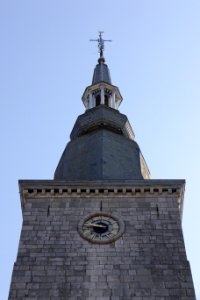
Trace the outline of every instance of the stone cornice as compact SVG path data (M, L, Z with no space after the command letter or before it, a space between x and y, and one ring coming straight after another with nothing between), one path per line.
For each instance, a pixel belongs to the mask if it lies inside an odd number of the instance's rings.
M72 181L38 180L19 180L20 191L22 208L23 208L27 198L31 198L62 197L92 197L101 196L102 198L109 197L153 197L158 196L173 197L177 199L179 206L180 212L182 213L183 202L184 194L185 180L155 180L142 180L106 181Z

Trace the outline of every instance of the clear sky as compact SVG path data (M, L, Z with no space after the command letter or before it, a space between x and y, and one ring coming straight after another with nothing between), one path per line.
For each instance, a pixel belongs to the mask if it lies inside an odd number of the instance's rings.
M124 99L120 111L128 116L136 135L136 140L139 144L150 169L153 179L186 179L186 187L183 220L183 229L187 253L191 266L197 298L200 299L200 204L198 187L200 183L199 171L200 165L200 103L200 0L100 0L0 0L0 102L1 170L0 209L1 213L0 280L0 300L6 300L14 261L16 257L22 221L22 217L18 189L18 179L52 179L56 166L69 137L73 125L78 115L84 112L81 96L86 86L91 84L93 70L97 61L97 44L88 42L90 38L97 38L97 31L104 30L104 39L112 39L113 43L107 43L105 53L106 61L110 69L113 84L118 86Z

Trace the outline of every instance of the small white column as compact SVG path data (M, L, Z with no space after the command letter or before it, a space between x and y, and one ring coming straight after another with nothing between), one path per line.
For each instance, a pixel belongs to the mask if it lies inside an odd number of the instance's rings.
M101 104L105 104L104 90L104 87L100 87L101 93Z
M88 106L89 109L93 107L93 96L91 91L89 94L89 108Z
M115 104L116 101L115 94L116 93L112 92L112 108L116 109L116 102Z
M88 98L85 102L86 110L89 109L89 100Z
M92 93L92 107L93 109L96 105L95 97Z

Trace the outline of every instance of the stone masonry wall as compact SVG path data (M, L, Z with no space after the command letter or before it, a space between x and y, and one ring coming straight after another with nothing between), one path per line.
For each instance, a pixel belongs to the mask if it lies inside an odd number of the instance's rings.
M190 269L187 259L184 245L177 199L177 195L173 195L114 196L103 196L99 194L95 196L65 196L47 195L27 197L23 211L23 223L17 260L14 266L9 300L79 300L127 300L131 299L138 300L191 300L195 299L194 291ZM103 245L93 244L83 239L77 231L78 224L81 219L100 210L102 200L102 212L110 213L122 220L125 226L124 234L115 242Z

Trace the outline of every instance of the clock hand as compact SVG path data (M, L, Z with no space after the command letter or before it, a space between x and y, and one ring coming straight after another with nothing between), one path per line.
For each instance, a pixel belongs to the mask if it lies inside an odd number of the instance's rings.
M106 225L97 224L93 224L91 223L84 226L91 227L95 227L102 228L106 228Z

